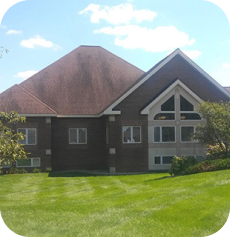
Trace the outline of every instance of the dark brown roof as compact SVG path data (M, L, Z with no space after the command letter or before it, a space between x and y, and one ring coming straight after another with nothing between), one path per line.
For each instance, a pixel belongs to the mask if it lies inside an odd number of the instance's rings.
M100 47L94 46L81 46L25 81L19 85L20 86L54 110L60 115L94 115L98 114L106 108L143 74L144 72L127 62L106 50Z
M47 114L52 115L57 113L42 102L26 91L18 85L14 85L16 86L13 86L7 90L0 94L0 110L6 112L15 111L19 113L20 114Z

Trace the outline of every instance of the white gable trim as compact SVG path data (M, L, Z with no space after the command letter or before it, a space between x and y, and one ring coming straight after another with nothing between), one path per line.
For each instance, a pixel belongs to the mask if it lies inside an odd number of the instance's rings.
M205 77L221 91L230 98L230 93L226 90L209 75L187 56L179 49L176 49L176 50L158 65L151 71L147 74L136 84L132 87L112 104L100 114L111 114L112 111L115 106L116 106L126 98L134 91L139 87L145 82L158 71L170 61L177 55L179 55L185 60L199 72ZM119 112L120 111L116 111L117 115Z
M165 65L174 57L178 54L178 50L181 51L178 49L177 49L168 57L163 61L153 70L144 76L144 78L142 79L136 84L132 87L124 94L117 100L111 105L103 112L104 114L111 113L112 109L116 106L122 101L126 98L134 91L139 87L153 75Z
M164 97L178 85L180 86L189 94L195 99L199 102L202 102L201 98L199 97L192 91L183 83L178 79L164 91L154 100L140 112L144 115L149 114L150 109L158 102Z

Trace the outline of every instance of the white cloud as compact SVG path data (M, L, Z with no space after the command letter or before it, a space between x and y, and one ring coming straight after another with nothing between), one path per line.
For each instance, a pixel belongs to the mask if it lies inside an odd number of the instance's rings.
M152 21L157 15L157 13L147 9L137 10L135 10L131 4L128 3L124 4L119 4L121 5L111 7L107 6L101 6L96 4L92 4L88 5L85 9L79 12L80 15L89 13L91 14L90 19L92 23L98 23L101 21L99 20L104 20L108 22L109 23L116 25L123 24L128 24L133 20L138 23L142 22L143 21Z
M25 80L37 73L39 71L32 70L28 70L30 71L19 72L13 77L18 78Z
M36 37L28 39L29 40L22 40L20 43L20 45L27 48L34 49L35 47L52 48L56 50L60 49L60 46L54 44L54 43L43 38L39 35L36 36Z
M186 50L182 50L184 54L185 53L189 58L193 59L197 59L202 53L201 51L197 50L189 50L191 51Z
M224 69L230 69L230 63L223 63L222 66Z
M8 30L6 34L8 35L12 35L13 33L13 35L22 34L22 31L12 30Z
M124 48L129 49L143 49L150 52L162 52L170 50L174 50L176 48L180 48L186 46L195 44L195 39L190 39L188 34L184 32L180 31L174 26L160 26L154 29L149 28L145 28L135 25L126 25L128 26L105 27L94 31L94 33L102 33L111 35L115 35L115 44ZM198 52L193 52L194 55L198 55Z

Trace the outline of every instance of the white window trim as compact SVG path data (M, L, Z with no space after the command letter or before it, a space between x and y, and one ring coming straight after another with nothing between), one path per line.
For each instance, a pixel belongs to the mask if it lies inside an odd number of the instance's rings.
M172 157L170 156L174 157L176 155L155 155L153 158L153 164L156 165L160 165L167 166L171 165L171 163L169 164L164 164L163 161L163 157ZM160 157L160 164L156 164L155 161L155 157Z
M195 134L195 130L196 126L190 125L185 126L187 125L182 125L184 126L180 126L180 142L183 143L197 143L200 141L196 140L186 141L182 141L182 128L185 127L193 127L193 130Z
M141 126L126 126L122 126L122 140L123 144L140 144L142 142L141 131ZM133 128L136 127L140 128L140 142L132 142L134 141L126 142L124 140L124 128L127 127L127 128L130 127L131 129L131 136L133 139Z
M162 126L154 126L153 129L153 142L155 143L159 143L157 144L161 143L165 143L163 144L168 143L176 143L176 126L166 125ZM174 127L174 141L172 142L170 142L166 141L168 142L162 141L162 127ZM154 132L154 128L156 127L160 127L160 141L158 142L156 142L154 138L155 137L154 134L155 136Z
M16 161L16 166L17 168L24 167L40 167L41 165L41 161L40 157L34 157L30 158L27 158L31 160L31 166L18 166L18 161ZM37 166L33 165L33 159L39 159L39 165L35 165Z
M88 140L87 133L87 128L69 128L69 144L72 145L83 145L87 144L87 138ZM86 131L86 142L84 143L79 143L79 130L81 129L85 129ZM77 142L75 143L71 143L70 140L70 130L72 129L77 130Z
M18 128L17 131L18 133L20 129L25 129L26 131L26 137L24 137L25 143L24 145L29 146L37 145L37 128ZM34 129L35 131L35 143L33 144L28 144L28 130L30 129Z

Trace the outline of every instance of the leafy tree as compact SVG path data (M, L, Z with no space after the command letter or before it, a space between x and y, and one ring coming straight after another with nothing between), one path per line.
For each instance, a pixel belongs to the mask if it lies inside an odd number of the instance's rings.
M27 154L24 150L23 145L19 141L24 139L24 135L21 133L17 133L11 129L10 128L11 124L16 124L20 122L25 122L25 117L21 117L15 112L13 111L9 113L1 112L0 115L0 168L1 170L1 165L6 165L16 161L17 159L26 158L27 158Z
M207 120L207 121L206 125L201 125L199 124L196 129L195 135L195 139L197 139L202 143L208 146L216 146L216 144L219 148L221 153L226 157L228 157L230 149L230 102L222 102L222 101L218 103L216 101L215 103L209 102L203 102L199 105L198 110L202 117Z

